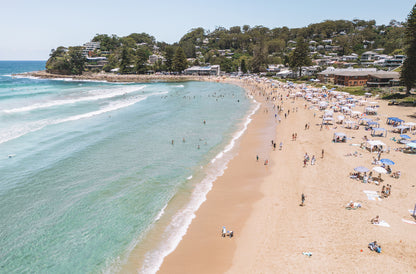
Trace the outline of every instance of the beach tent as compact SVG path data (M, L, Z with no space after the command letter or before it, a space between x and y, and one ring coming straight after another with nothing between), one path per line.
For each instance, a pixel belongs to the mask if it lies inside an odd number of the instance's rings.
M403 132L410 129L410 127L408 126L400 125L398 126L393 128L393 132L397 132L396 133L400 132L400 134L403 134Z
M335 132L333 136L333 142L337 143L340 142L346 142L347 138L346 134L341 132Z
M349 120L345 120L347 121L344 121L345 128L349 128L351 129L356 127L357 126L357 122L355 121Z
M387 135L387 130L383 128L372 128L371 132L371 136L372 136L375 137L373 136L386 137Z
M333 119L332 117L324 117L322 121L322 124L325 125L332 124L331 121L332 123Z
M337 120L338 118L338 123L342 124L344 119L346 118L342 115L338 115Z
M412 131L416 130L416 123L412 122L406 122L408 123L403 123L404 126L408 126L410 130L411 131Z
M325 102L320 102L319 104L319 108L322 109L322 110L327 108L328 107L328 103L324 101Z
M332 117L334 112L331 110L325 110L324 115L324 117Z
M368 127L373 128L378 128L380 126L378 122L372 121L368 121L367 124Z
M377 140L368 140L366 143L366 148L370 150L371 153L375 147L380 148L387 145L381 141Z
M351 117L356 118L358 118L363 114L359 111L352 111L351 113Z
M406 147L404 151L403 152L407 153L416 154L416 143L414 143L410 142L406 144Z
M351 113L351 109L348 107L344 106L341 108L341 112L345 114L350 114Z
M366 107L365 109L365 113L368 115L377 115L377 111L375 107Z
M368 125L368 123L372 121L372 119L366 118L362 118L359 120L359 124L364 125Z
M388 117L386 122L388 125L399 126L403 121L404 123L404 121L396 117Z

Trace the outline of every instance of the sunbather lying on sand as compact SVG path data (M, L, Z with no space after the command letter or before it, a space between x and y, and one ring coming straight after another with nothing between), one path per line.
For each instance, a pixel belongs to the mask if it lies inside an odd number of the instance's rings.
M376 251L377 253L381 253L381 246L377 244L377 242L375 241L373 242L372 242L368 244L368 248L372 251Z

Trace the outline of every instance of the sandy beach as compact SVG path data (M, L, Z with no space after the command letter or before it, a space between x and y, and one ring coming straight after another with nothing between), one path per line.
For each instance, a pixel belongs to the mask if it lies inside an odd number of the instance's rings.
M351 179L349 175L356 166L375 167L371 163L376 154L360 148L363 138L371 134L362 127L358 130L347 129L337 123L321 129L322 111L309 108L310 104L303 99L286 97L288 90L278 89L276 94L283 95L283 102L277 101L285 110L279 114L281 122L276 119L272 103L258 93L261 89L267 94L272 90L270 85L265 83L245 83L247 92L256 91L256 98L262 105L240 142L238 155L230 162L227 170L215 183L205 202L196 213L196 217L176 250L166 257L158 273L278 273L321 272L336 273L389 272L412 273L416 272L416 224L403 222L414 221L408 210L414 208L416 201L414 155L393 150L402 146L389 139L398 135L389 132L386 138L373 138L382 140L391 150L382 156L394 161L393 171L401 171L400 179L393 178L386 174L381 175L384 181L378 185ZM414 108L388 106L386 101L377 101L380 126L388 128L385 122L387 117L394 116L409 122L416 122ZM380 194L382 185L391 184L391 194L388 198L369 200L363 191L376 191ZM348 138L347 143L332 143L333 132L345 132ZM376 240L382 246L381 255L368 249L368 243ZM377 215L390 226L386 227L371 224L370 220ZM233 238L221 237L222 225L235 233ZM316 165L311 165L309 160L305 168L303 161L305 153L316 158ZM351 201L360 203L362 207L355 210L347 210L346 205ZM271 140L283 145L282 150L272 150ZM300 206L302 192L306 195L305 206ZM297 133L297 140L292 140L292 133ZM263 165L266 158L269 165ZM257 153L261 158L256 161ZM283 114L289 112L286 119ZM309 123L309 129L304 128Z

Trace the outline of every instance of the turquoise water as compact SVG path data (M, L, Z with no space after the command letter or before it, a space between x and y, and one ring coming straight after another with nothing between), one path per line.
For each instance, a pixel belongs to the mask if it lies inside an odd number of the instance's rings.
M120 84L29 79L9 77L13 73L43 69L45 62L5 62L0 62L0 219L0 268L2 273L41 272L57 273L68 272L74 273L99 272L114 269L126 259L133 247L140 248L140 244L155 222L164 215L164 210L174 196L186 192L192 205L199 204L205 195L191 195L200 187L203 194L207 187L195 180L205 181L223 172L224 162L214 167L215 159L221 162L222 151L230 149L230 143L242 129L253 106L240 87L225 84L200 82L133 84ZM178 240L178 231L183 231L195 208L191 206L173 215L175 223L166 216L169 230L174 235L165 239L172 242L166 246L157 246L158 250L148 250L146 272L152 272L161 259L159 255L152 259L152 253L163 254Z

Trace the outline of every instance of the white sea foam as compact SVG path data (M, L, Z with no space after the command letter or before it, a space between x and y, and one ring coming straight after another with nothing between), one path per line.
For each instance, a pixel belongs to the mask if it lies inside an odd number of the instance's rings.
M37 131L42 129L47 126L51 125L55 125L67 122L83 119L89 118L109 112L117 110L130 106L146 99L150 96L164 94L168 92L158 92L160 93L155 93L144 96L132 98L118 102L114 102L99 110L82 114L72 116L65 118L59 119L55 119L43 120L21 125L6 129L8 130L0 133L0 144L20 137L29 133Z
M194 177L192 175L190 176L185 179L190 180Z
M26 112L41 109L59 106L78 103L83 102L100 100L107 99L132 93L136 92L146 87L147 86L129 86L131 87L126 87L114 89L106 90L108 89L97 91L90 91L91 96L82 97L78 98L61 100L56 100L48 102L32 104L27 106L9 109L7 110L3 110L3 112L8 113L15 113Z
M176 86L173 87L180 88L184 88L184 85L178 85Z
M203 180L198 184L196 186L191 196L191 200L182 210L172 217L172 219L162 236L163 238L160 245L155 250L148 252L145 256L143 267L139 272L142 273L156 273L162 264L165 257L175 250L181 240L186 233L190 224L195 217L195 213L201 205L206 199L208 192L212 189L213 183L219 176L222 176L227 167L228 162L232 159L232 155L230 152L235 145L236 141L241 137L246 130L250 122L252 121L251 116L259 109L260 105L259 103L255 102L255 106L247 118L241 130L235 133L232 139L222 152L221 152L214 158L221 159L224 161L219 161L215 164L211 161L207 174Z
M166 204L159 212L156 217L155 220L156 223L164 214L165 212L165 210L168 204Z

